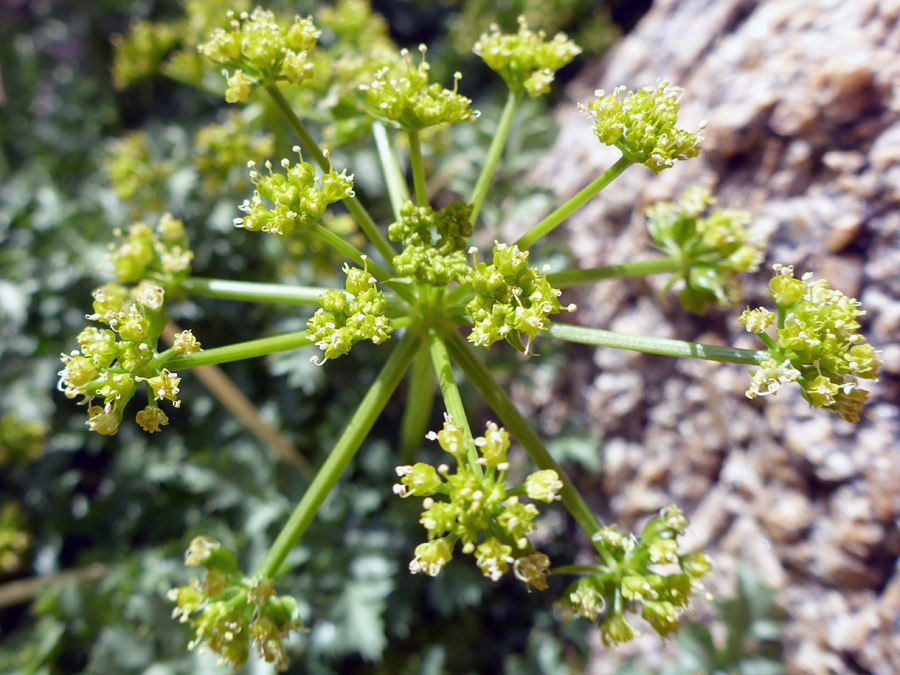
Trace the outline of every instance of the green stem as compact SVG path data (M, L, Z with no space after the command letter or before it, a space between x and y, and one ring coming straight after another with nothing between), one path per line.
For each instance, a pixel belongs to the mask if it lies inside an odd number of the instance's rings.
M521 99L521 93L517 93L510 89L502 112L499 120L497 129L490 145L485 163L475 185L471 200L472 211L470 221L474 226L476 222L496 169L506 144L518 105Z
M768 357L768 351L751 350L702 344L679 340L622 334L609 331L553 322L547 332L552 337L571 342L596 346L610 347L646 353L677 357L683 357L746 365L757 365Z
M408 131L410 150L410 155L411 167L413 176L414 188L417 205L421 207L428 205L428 200L424 164L421 152L421 144L418 130L412 129Z
M551 573L555 575L563 574L590 575L596 575L604 571L603 568L596 565L566 565L552 568Z
M271 579L278 572L289 552L295 547L322 504L334 487L366 437L414 358L420 344L420 338L412 333L407 333L397 346L364 397L329 456L318 472L257 570L257 575Z
M305 330L296 332L234 344L222 347L203 350L190 355L176 356L163 364L168 370L182 370L201 366L218 364L258 357L278 352L288 351L313 344L311 340L307 338L307 332Z
M382 123L375 121L373 125L373 133L383 173L395 220L400 221L400 209L405 202L410 201L409 191L397 156L391 143L386 129Z
M413 364L410 376L410 382L404 414L401 422L400 439L400 464L410 464L416 452L420 447L427 431L434 402L434 377L432 364L428 350L420 349Z
M487 403L496 413L505 427L524 448L534 463L541 469L555 471L563 483L563 487L560 493L563 503L583 531L590 537L600 529L601 525L562 467L555 461L527 420L523 417L505 391L493 377L487 367L475 354L458 332L454 330L445 335L447 347L454 361L458 364L469 379L481 393Z
M679 271L683 265L680 257L672 256L615 265L603 266L587 269L572 269L550 274L546 277L553 288L563 289L585 284L602 279L642 277L654 274Z
M324 288L293 286L279 284L237 281L191 277L182 282L181 286L188 294L198 296L229 300L265 303L277 303L289 305L318 305L319 296L329 289Z
M624 155L600 176L539 223L516 243L520 249L530 248L533 244L546 235L594 197L630 166L633 162Z
M469 425L458 387L453 376L452 367L447 345L436 327L429 327L427 335L434 368L441 390L446 411L457 425L461 426L464 433L467 449L467 458L471 468L475 470L479 475L483 475L481 467L477 462L478 454Z
M321 150L315 140L295 113L276 83L265 84L265 89L283 114L291 127L298 137L305 152L311 155L324 171L329 171L333 168L329 159ZM374 221L356 196L342 200L346 207L361 229L389 264L396 253L391 245L377 227Z
M387 270L375 262L370 257L348 242L343 237L319 224L316 224L311 230L314 235L322 241L356 263L361 267L366 267L378 281L386 281L392 278L392 274Z
M312 231L318 238L369 271L378 281L383 282L408 302L412 303L416 300L414 292L403 283L392 283L393 278L390 272L378 264L340 236L321 225L315 225Z

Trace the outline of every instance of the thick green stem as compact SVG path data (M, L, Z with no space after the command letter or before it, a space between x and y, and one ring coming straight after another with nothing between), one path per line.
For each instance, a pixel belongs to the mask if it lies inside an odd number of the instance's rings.
M410 159L414 185L414 189L417 205L423 207L428 205L428 200L424 164L421 152L421 144L418 130L413 129L408 131L409 142L410 146Z
M269 283L247 282L191 277L182 282L181 287L190 295L200 296L228 300L264 303L276 303L288 305L316 306L320 295L329 289L324 288L293 286Z
M552 323L547 333L552 337L571 342L596 346L610 347L646 353L677 357L684 357L747 365L756 365L769 357L767 351L752 350L701 344L679 340L622 334L609 331L558 323Z
M297 544L322 504L334 487L366 437L414 358L421 341L420 337L408 332L397 346L363 399L332 451L312 482L257 570L257 575L266 578L272 578L277 574L288 554Z
M398 158L390 141L387 130L382 123L375 121L373 125L373 133L379 158L389 197L391 202L394 218L399 221L400 217L400 209L405 202L410 201L409 191Z
M593 282L602 279L643 277L654 274L678 271L682 266L682 260L678 257L672 256L615 265L603 266L587 269L572 269L550 274L546 277L553 288L563 289Z
M442 394L446 411L452 418L454 423L462 427L466 441L468 461L471 467L481 475L481 466L477 463L478 454L469 425L458 387L453 376L452 367L447 345L436 327L430 327L427 334L433 363Z
M475 354L459 333L454 330L445 335L447 347L451 356L482 395L487 403L496 413L505 427L524 448L534 463L542 470L554 470L564 484L560 493L563 503L583 531L590 537L600 529L601 525L568 476L562 468L553 458L529 423L516 408L514 404L502 387L495 380L487 367Z
M410 381L405 410L401 423L400 440L400 464L410 464L416 452L420 447L427 431L434 402L434 373L429 351L423 348L418 353L411 369Z
M330 160L322 151L303 123L295 113L275 83L268 83L265 88L296 134L304 151L311 155L324 171L329 171L333 168ZM342 200L346 207L364 233L374 245L389 264L396 253L391 245L378 228L374 221L356 196Z
M516 243L520 249L526 249L530 247L564 221L612 182L616 178L624 172L633 162L623 155L609 169L539 223Z
M475 224L486 196L497 166L504 150L522 93L517 93L510 89L502 112L499 120L497 129L490 145L485 163L475 185L471 200L472 212L470 218L471 224Z
M219 364L263 356L273 353L288 351L302 347L311 345L312 341L306 337L308 333L304 330L296 332L234 344L222 347L203 350L190 355L175 356L161 365L172 371L192 368L202 366Z

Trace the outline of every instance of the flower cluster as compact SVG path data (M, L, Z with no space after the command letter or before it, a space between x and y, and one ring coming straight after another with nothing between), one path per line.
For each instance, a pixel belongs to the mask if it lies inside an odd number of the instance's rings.
M297 229L304 230L310 228L319 221L328 205L354 196L353 185L353 176L347 176L345 171L338 173L333 169L318 178L313 164L303 161L301 156L300 162L293 164L286 158L280 162L286 173L273 173L271 162L266 161L265 165L269 175L261 175L255 169L255 162L249 162L251 180L256 187L252 200L247 200L239 207L246 215L233 221L236 226L251 231L261 231L284 236L289 235ZM293 151L300 155L300 146L294 146ZM272 203L270 208L266 202Z
M23 566L25 554L31 544L32 538L28 531L18 502L6 502L0 510L0 574L5 575L18 569Z
M630 161L643 164L656 173L673 166L676 160L685 160L697 156L703 138L699 131L706 127L704 121L697 132L689 132L676 127L682 89L670 86L667 81L659 81L655 87L647 86L635 92L628 91L625 86L617 87L609 96L602 90L595 91L596 99L581 110L589 112L594 124L594 133L603 144L617 146Z
M529 29L526 18L520 15L518 32L514 34L503 34L497 25L492 25L489 32L482 34L472 50L483 59L486 65L499 74L514 92L527 91L530 96L535 97L548 93L556 71L568 64L581 52L580 48L563 33L557 33L550 42L543 31L535 32Z
M190 275L193 253L189 246L182 221L174 218L168 213L164 213L155 230L142 222L135 223L125 233L116 229L115 234L120 240L119 245L111 244L109 257L118 280L125 284L135 283L143 279L151 279L166 288L171 288Z
M750 213L743 211L728 209L714 211L706 217L701 217L716 200L705 188L694 187L686 190L677 203L661 202L649 208L646 213L649 233L660 250L682 261L682 271L675 275L669 285L680 279L685 283L679 297L682 305L691 312L702 313L711 304L732 308L740 299L740 286L736 277L741 273L755 271L762 260L765 241L750 225Z
M243 12L236 16L232 11L228 13L229 27L216 29L210 37L209 41L199 46L199 52L214 62L235 70L229 77L226 98L227 102L246 102L256 85L282 80L298 84L311 74L312 68L308 52L315 47L320 34L310 17L305 18L295 17L293 23L285 25L277 19L273 12L257 7L251 13Z
M324 353L324 359L312 358L313 363L321 365L327 360L337 358L349 352L352 345L361 340L368 340L378 345L389 338L393 330L384 314L386 302L381 291L377 290L375 278L366 270L352 268L345 264L344 271L347 276L346 292L334 289L325 292L318 298L321 306L307 323L308 336Z
M224 123L215 123L202 127L194 137L195 155L195 163L201 175L203 187L209 195L217 193L227 186L235 191L247 188L245 175L240 169L248 157L268 157L274 152L274 138L273 134L253 135L246 119L239 113L233 112Z
M419 66L413 67L407 50L401 50L401 63L395 68L386 67L381 69L370 84L361 86L368 107L375 117L395 124L407 130L417 130L444 123L460 123L474 120L478 114L471 109L471 100L456 92L461 74L454 74L454 87L452 91L436 83L429 83L429 65L425 59L426 46L420 45L419 49L423 56Z
M448 465L442 464L436 468L424 463L396 468L400 481L393 490L401 497L424 497L424 509L420 521L428 532L428 541L416 547L410 570L414 574L422 572L435 577L452 558L453 547L460 541L463 553L474 555L479 568L485 576L497 581L513 567L514 575L531 587L544 591L550 562L547 556L535 551L527 535L535 529L534 519L539 514L536 505L522 503L518 496L510 496L505 479L508 466L507 451L510 444L508 432L491 422L487 424L484 436L474 439L478 459L474 464L469 460L473 449L462 428L446 415L442 431L429 433L427 438L438 441L442 449L454 457L457 463L456 473L451 473ZM547 470L530 475L524 485L526 495L533 500L549 503L558 499L562 483L555 471ZM447 501L433 499L436 494L447 496Z
M640 610L642 616L663 638L678 630L682 614L689 609L691 597L703 588L699 580L712 569L708 558L702 551L679 555L677 540L690 524L679 508L673 505L664 509L643 528L640 538L619 532L614 526L604 527L592 538L605 553L594 574L583 576L568 587L560 604L567 610L592 621L601 619L601 634L605 644L627 642L638 634L625 615ZM665 565L671 569L665 574Z
M132 21L127 35L115 34L110 38L114 49L112 72L112 82L117 89L124 89L138 81L158 71L163 60L178 40L178 32L174 26L143 21Z
M196 636L188 648L209 649L219 654L222 661L237 669L247 661L249 653L248 641L252 641L260 657L273 664L276 671L287 670L287 655L282 641L291 631L300 630L298 603L292 596L276 596L273 580L247 577L239 571L235 555L215 541L204 537L197 537L191 543L185 555L185 563L190 566L203 566L207 571L205 579L192 578L188 585L172 589L167 598L177 603L172 616L192 626Z
M8 413L0 417L0 468L12 464L24 465L43 455L45 448L45 440L49 427L41 421L24 419L15 413Z
M471 208L463 202L456 201L436 212L428 206L419 207L408 201L401 207L400 220L390 225L388 231L390 241L403 241L403 251L392 260L398 275L414 277L418 282L444 287L452 281L460 283L466 279L470 272L465 250L467 238L472 234L472 225L470 221Z
M814 407L829 409L842 419L855 423L859 422L859 414L869 394L859 386L859 379L878 380L879 354L858 332L860 325L856 318L866 313L858 309L860 302L830 287L826 281L807 273L800 279L794 278L792 266L775 265L776 275L770 282L769 288L777 309L777 314L762 308L745 310L740 319L749 332L756 334L767 345L770 358L761 363L758 369L751 371L753 382L746 393L749 398L776 393L783 384L796 381L801 387L804 398ZM774 325L777 334L774 339L765 331Z
M116 435L127 404L143 382L147 390L149 405L137 413L136 420L145 431L153 433L168 423L168 416L159 408L158 401L169 400L178 408L179 378L164 368L165 360L177 354L188 354L199 350L199 343L188 330L176 337L176 346L162 354L157 351L158 341L166 322L165 303L166 291L160 283L175 283L188 274L191 257L181 222L166 214L161 219L156 232L140 222L131 228L119 247L114 248L111 258L120 281L128 282L149 276L132 288L116 283L107 283L93 291L93 313L86 318L104 324L109 328L86 327L77 337L80 349L61 355L65 368L60 373L58 388L69 398L81 397L88 406L89 429L104 435ZM102 405L91 405L96 397L102 401Z
M515 245L510 246L495 241L492 265L476 262L471 277L473 287L477 294L466 306L475 325L468 338L474 344L486 347L504 338L520 351L528 353L531 342L539 332L549 328L549 315L558 313L563 309L558 299L561 292L551 287L547 279L547 267L541 271L528 267L529 251L522 251ZM525 334L529 340L526 346L522 344L520 334ZM574 311L575 305L569 305L566 311ZM470 252L475 253L476 249L472 248Z
M172 159L158 156L144 131L136 131L127 134L111 143L108 147L103 160L103 167L117 196L122 201L134 207L137 212L162 211L164 207L162 199L166 191L168 181L175 169L175 164Z

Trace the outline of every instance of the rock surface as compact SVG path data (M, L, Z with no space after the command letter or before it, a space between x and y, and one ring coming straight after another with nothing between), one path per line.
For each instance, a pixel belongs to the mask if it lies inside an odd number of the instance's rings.
M693 544L706 547L718 563L711 591L730 596L738 564L755 566L778 593L788 617L784 631L786 672L810 675L851 672L900 673L900 376L900 98L900 0L658 0L633 33L571 83L570 94L577 101L588 102L596 88L635 87L664 78L684 88L681 125L692 130L703 118L710 122L702 156L656 176L636 166L560 228L583 267L651 257L642 211L655 200L675 198L686 186L699 183L712 188L722 207L747 209L772 236L765 268L745 282L745 301L752 306L766 304L770 263L793 264L800 273L810 270L864 303L863 329L885 358L883 372L859 426L810 407L788 387L774 399L745 399L749 378L745 368L602 350L581 350L554 400L524 401L551 431L561 418L580 419L605 441L603 482L591 485L598 509L624 525L636 523L673 500L694 517ZM693 317L680 310L672 295L656 302L665 278L604 282L563 299L578 302L577 321L597 328L756 348L732 313ZM618 152L597 143L584 116L568 105L559 114L563 130L551 158L533 171L531 179L569 196L616 160ZM599 675L632 658L655 673L673 648L649 634L616 652L603 647L598 636L590 672ZM563 388L584 381L584 395L563 397Z

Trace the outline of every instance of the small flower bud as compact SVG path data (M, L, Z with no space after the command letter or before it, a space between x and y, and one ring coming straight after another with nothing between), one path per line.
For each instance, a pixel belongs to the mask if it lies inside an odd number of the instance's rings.
M558 474L553 470L543 470L531 474L525 479L526 492L527 496L533 500L550 503L561 498L559 492L563 487L563 483L559 478Z

